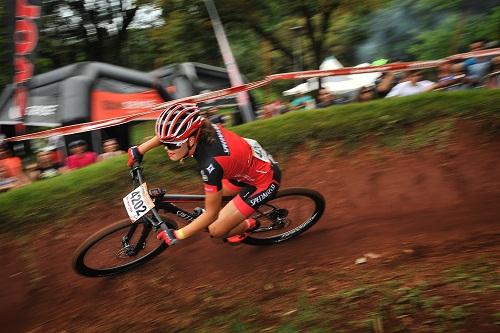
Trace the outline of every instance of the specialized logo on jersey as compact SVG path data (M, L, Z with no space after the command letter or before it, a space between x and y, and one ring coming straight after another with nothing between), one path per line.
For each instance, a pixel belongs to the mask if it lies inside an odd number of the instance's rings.
M210 175L212 172L212 171L216 170L215 169L213 165L214 164L210 164L206 169Z
M217 136L219 139L221 143L223 150L226 154L229 154L229 149L227 144L225 140L221 131L220 130L217 126L213 125L214 130L215 129Z
M202 180L205 182L209 181L208 180L208 176L203 172L205 171L201 170L200 173L202 177Z

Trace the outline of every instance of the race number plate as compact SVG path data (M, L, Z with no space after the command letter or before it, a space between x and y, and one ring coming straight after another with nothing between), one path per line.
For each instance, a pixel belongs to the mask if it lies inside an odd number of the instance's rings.
M258 142L252 139L244 138L250 146L252 150L253 154L253 156L265 162L270 163L275 163L275 162L271 155L266 152Z
M148 212L155 206L150 196L149 195L146 183L144 183L135 189L131 192L125 197L123 199L124 204L128 214L132 222L135 222L143 216Z

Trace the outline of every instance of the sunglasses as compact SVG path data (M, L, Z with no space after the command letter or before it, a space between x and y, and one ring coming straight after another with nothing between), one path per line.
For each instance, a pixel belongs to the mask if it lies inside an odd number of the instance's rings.
M184 143L189 139L187 139L177 142L162 142L162 145L167 149L173 151L171 150L176 150L181 148L183 143Z

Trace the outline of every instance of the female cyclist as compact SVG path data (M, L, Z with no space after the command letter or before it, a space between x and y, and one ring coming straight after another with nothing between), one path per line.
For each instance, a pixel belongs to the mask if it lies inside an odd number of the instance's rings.
M162 145L172 161L180 161L187 157L193 157L197 160L205 192L205 211L192 222L184 227L174 231L173 239L163 231L158 234L158 239L162 239L170 245L177 240L185 239L199 231L207 229L212 237L223 238L232 243L239 242L248 236L251 231L258 227L257 222L250 218L255 209L275 196L278 190L281 178L281 172L276 162L256 141L243 138L219 125L215 125L201 116L198 107L194 104L173 104L165 109L156 121L155 136L141 145L128 148L128 164L130 168L135 162L141 162L144 154L152 148ZM230 202L222 207L222 196L235 196Z

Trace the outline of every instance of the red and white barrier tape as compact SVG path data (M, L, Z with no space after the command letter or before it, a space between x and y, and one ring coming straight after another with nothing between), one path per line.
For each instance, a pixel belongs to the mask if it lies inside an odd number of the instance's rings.
M124 116L108 119L66 126L29 134L9 138L5 139L12 142L49 137L55 135L68 135L110 127L126 123L143 116L159 112L168 106L175 103L198 103L223 97L234 95L241 92L255 89L266 85L277 80L288 80L330 76L392 71L424 69L437 67L442 63L476 57L500 55L500 48L477 51L454 55L440 60L405 62L399 62L379 66L351 67L329 70L315 70L285 73L269 75L262 80L220 90L187 97L159 104L155 106L149 111L143 112L133 115Z

